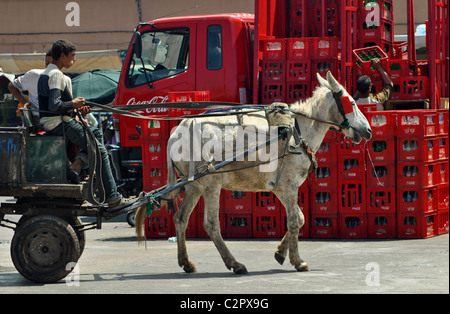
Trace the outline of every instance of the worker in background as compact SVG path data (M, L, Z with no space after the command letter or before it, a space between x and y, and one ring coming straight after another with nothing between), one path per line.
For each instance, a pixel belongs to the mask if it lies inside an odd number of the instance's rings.
M377 111L383 111L386 103L389 99L392 93L393 89L393 83L391 79L382 66L378 58L372 59L373 66L380 74L384 85L380 92L375 95L371 93L372 87L372 82L370 77L366 75L360 77L357 81L357 91L353 97L357 104L370 104L377 103Z

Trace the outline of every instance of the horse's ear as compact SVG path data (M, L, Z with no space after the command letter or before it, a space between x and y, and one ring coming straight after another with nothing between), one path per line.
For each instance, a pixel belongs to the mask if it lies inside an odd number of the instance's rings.
M317 79L320 85L324 87L326 87L330 89L331 89L331 88L327 80L326 80L318 73L316 73Z
M341 90L341 86L333 76L330 70L329 72L328 70L327 75L327 80L329 84L329 85L333 91L338 92Z

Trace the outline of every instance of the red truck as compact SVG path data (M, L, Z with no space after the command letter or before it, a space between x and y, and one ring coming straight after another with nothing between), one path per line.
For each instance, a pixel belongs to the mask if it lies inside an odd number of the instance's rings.
M158 103L176 101L175 92L182 96L181 100L205 100L249 104L263 104L279 101L290 103L310 96L316 85L316 72L325 75L329 69L351 94L358 74L353 50L373 46L379 46L390 60L403 59L397 63L405 66L394 81L394 99L409 99L417 94L436 102L436 90L430 86L445 86L446 79L435 80L436 67L443 67L442 75L448 76L447 61L437 62L435 55L430 54L428 63L415 60L414 41L394 42L394 5L392 0L313 0L257 0L255 4L255 15L242 13L165 18L139 24L131 40L122 71L114 105L154 105L140 112L144 115L165 116L181 115L177 110L158 107ZM143 189L150 190L164 184L165 174L165 145L173 122L145 120L115 115L116 138L120 146L111 150L115 173L124 194L134 194ZM448 50L438 54L439 47L436 43L437 38L448 38L448 19L440 20L444 27L436 29L447 33L429 37L429 44L441 59L448 55ZM410 95L402 87L410 81L417 85L411 87L415 93ZM412 14L409 19L410 39L414 31L414 19ZM436 6L439 10L442 0L429 0L429 7ZM440 22L430 12L431 28ZM373 76L374 87L381 88L382 82ZM448 98L448 84L440 94ZM414 12L412 1L408 1L409 11ZM385 67L390 71L388 62Z

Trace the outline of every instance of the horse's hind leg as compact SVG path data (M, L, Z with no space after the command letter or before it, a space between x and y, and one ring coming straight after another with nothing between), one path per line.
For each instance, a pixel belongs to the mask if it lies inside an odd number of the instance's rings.
M199 191L195 188L190 186L186 186L186 190L185 195L180 206L174 216L174 220L176 231L178 251L178 262L180 267L182 267L185 272L188 273L196 272L195 265L189 260L186 247L186 230L190 216L201 195Z
M220 192L221 186L217 187L209 187L203 195L205 204L204 215L204 228L212 240L219 252L225 264L228 269L233 269L234 274L247 274L247 270L245 266L241 263L237 262L231 253L228 249L221 235L220 230L219 210L220 208Z
M283 262L286 255L286 248L289 247L289 253L290 263L299 271L309 271L309 267L300 257L298 250L298 236L299 230L304 224L304 216L297 204L298 195L296 190L295 193L290 193L286 191L275 193L286 209L288 231L279 245L278 249L275 253L275 257L278 262Z

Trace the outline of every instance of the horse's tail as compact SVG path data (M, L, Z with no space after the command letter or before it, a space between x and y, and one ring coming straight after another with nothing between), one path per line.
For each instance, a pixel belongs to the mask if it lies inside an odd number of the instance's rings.
M146 239L144 235L144 227L146 215L147 204L145 203L139 207L136 211L135 216L135 229L138 243L140 243L144 242L146 247L146 243L145 241Z

